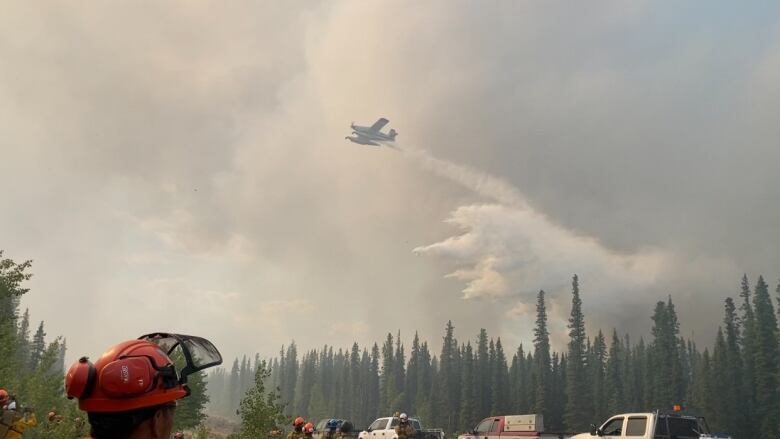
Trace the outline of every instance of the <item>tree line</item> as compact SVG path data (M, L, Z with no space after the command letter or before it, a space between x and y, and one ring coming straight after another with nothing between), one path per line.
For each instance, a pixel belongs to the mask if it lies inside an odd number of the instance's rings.
M615 330L587 335L577 275L572 280L569 339L565 352L551 351L545 291L538 292L532 346L519 346L508 355L500 338L493 338L482 328L473 340L457 340L452 322L445 323L441 352L433 354L428 344L415 333L410 350L401 341L400 333L388 333L383 343L361 348L356 342L348 350L326 346L301 353L293 341L267 363L259 357L235 359L229 371L220 367L209 374L210 411L232 417L247 390L255 389L258 367L286 415L316 420L333 417L347 418L364 428L374 419L401 410L420 417L427 427L443 427L448 434L470 430L479 420L490 415L543 413L547 430L586 432L591 423L599 424L612 414L668 409L677 404L706 417L712 430L729 433L739 439L780 437L780 401L777 315L767 284L761 276L752 288L744 275L738 299L726 298L714 345L700 349L695 342L680 335L680 323L672 298L657 302L652 312L650 338L633 340Z

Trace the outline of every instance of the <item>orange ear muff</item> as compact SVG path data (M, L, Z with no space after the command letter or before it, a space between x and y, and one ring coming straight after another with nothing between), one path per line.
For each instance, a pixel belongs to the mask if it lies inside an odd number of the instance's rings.
M100 389L107 395L113 397L124 397L136 395L144 393L150 390L154 386L154 382L157 374L147 357L127 357L109 363L102 368L99 378L100 384Z
M96 378L96 371L93 364L88 359L88 357L81 357L78 362L72 365L67 374L65 380L66 394L69 399L77 398L78 399L83 399L89 396L95 386Z

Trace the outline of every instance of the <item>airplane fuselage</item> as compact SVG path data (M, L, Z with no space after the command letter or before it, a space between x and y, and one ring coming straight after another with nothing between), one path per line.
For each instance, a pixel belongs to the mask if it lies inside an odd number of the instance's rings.
M395 133L392 129L390 133L386 133L379 131L372 130L370 127L358 126L354 125L352 126L353 134L373 140L378 141L383 141L390 142L395 140Z

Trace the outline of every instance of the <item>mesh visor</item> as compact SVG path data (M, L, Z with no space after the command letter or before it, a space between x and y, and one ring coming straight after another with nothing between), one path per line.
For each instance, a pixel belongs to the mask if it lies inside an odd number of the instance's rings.
M184 366L179 372L182 382L186 382L186 377L191 374L222 363L222 359L221 355L215 346L209 341L201 337L178 334L162 333L154 333L139 337L140 340L145 340L157 344L166 354L172 358L182 356L184 360Z

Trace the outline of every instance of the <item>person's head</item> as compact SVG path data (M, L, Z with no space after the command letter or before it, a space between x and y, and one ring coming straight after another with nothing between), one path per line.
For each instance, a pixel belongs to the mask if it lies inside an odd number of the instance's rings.
M0 407L4 406L9 400L9 394L7 390L3 388L0 388Z
M184 437L184 433L180 431L179 431L174 434L174 439L183 439Z
M405 413L401 413L399 417L401 423L407 423L408 421L408 415Z
M313 434L314 430L314 424L310 422L309 422L305 424L303 428L303 432L306 436L310 436Z
M50 422L55 422L57 419L57 415L55 411L49 411L47 415L47 420Z
M305 422L304 418L299 416L300 417L296 417L293 423L293 426L296 431L300 432L303 428L306 422Z
M152 334L141 339L122 342L107 351L93 364L84 356L71 366L65 380L67 397L78 399L79 408L87 413L91 429L91 436L96 439L170 439L172 432L176 401L189 395L189 390L186 385L186 375L221 362L221 357L211 343L196 337L180 336L173 334ZM205 366L193 362L193 356L188 347L204 341L213 352L213 361ZM186 365L178 372L169 355L177 346L181 346ZM208 355L203 353L198 350L197 354Z

